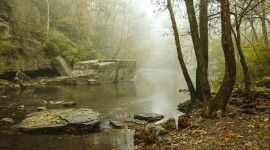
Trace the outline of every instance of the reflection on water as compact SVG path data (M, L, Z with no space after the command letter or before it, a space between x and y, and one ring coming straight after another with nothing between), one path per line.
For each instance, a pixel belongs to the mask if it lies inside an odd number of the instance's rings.
M109 129L109 120L122 120L139 112L146 112L159 113L165 115L165 119L172 117L177 117L181 114L176 109L177 104L182 101L188 99L190 95L184 95L183 93L179 93L178 90L186 87L185 81L181 77L180 73L170 70L141 70L137 72L137 76L134 82L126 82L115 84L108 84L93 86L66 86L40 87L25 95L23 94L19 95L10 101L10 103L15 103L24 104L27 113L35 111L35 108L39 106L42 100L52 101L73 101L77 103L77 107L87 107L92 109L101 113L102 121L102 132L94 133L87 135L80 136L68 135L7 135L0 132L0 148L11 149L77 149L131 149L133 142L133 131L127 130L113 130ZM17 144L17 148L13 146Z

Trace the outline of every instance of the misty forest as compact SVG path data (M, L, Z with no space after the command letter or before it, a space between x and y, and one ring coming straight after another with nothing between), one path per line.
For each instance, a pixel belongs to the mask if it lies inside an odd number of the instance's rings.
M33 149L56 150L167 150L197 150L250 149L263 150L270 149L270 0L265 0L0 0L0 150L29 150Z

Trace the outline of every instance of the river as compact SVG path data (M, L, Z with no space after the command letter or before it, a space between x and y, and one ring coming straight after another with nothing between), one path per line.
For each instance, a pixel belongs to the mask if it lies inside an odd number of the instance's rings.
M162 121L172 117L176 118L182 113L177 110L177 105L183 101L189 99L189 94L179 93L178 90L181 89L186 88L186 84L182 75L181 72L170 69L140 69L137 72L134 82L124 82L116 84L108 84L92 86L62 86L40 87L14 95L7 99L0 100L0 106L7 106L7 108L0 110L0 118L9 117L15 120L15 124L20 122L26 114L36 111L37 106L42 106L41 102L45 100L48 101L73 101L77 103L77 107L85 107L90 108L101 113L101 131L99 132L83 135L56 134L54 135L22 134L13 131L10 126L0 125L0 149L7 150L11 149L22 150L26 149L29 150L35 149L40 150L44 149L71 150L81 149L92 150L109 150L113 149L118 150L125 150L132 149L133 145L133 137L134 131L125 129L119 130L111 129L109 122L111 120L123 121L125 118L130 117L136 113L143 112L149 112L162 114L166 117ZM24 105L25 107L22 111L15 108L20 105ZM48 106L48 110L54 107Z

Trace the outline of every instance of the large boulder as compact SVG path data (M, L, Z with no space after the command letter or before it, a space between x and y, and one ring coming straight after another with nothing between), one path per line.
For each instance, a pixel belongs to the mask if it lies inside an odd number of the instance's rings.
M97 71L92 69L87 69L83 70L73 70L72 74L71 79L75 81L73 82L76 82L76 84L83 85L85 85L89 83L89 81L94 80L98 77L96 77L97 75Z
M78 62L73 66L73 70L79 70L92 69L96 69L98 66L99 60L91 60L87 61Z
M133 79L134 79L134 77L136 70L136 61L118 61L117 77L117 81L129 81Z
M136 62L134 61L113 60L108 60L104 59L105 60L94 60L79 62L74 65L72 75L72 79L76 80L77 84L91 84L89 85L104 83L112 83L120 81L129 81L133 79L134 79L136 68Z
M97 69L98 73L97 76L97 80L101 83L112 83L116 82L117 74L118 63L114 62L100 62L102 63L98 63L98 67Z
M92 111L91 109L81 108L75 108L73 109L61 109L51 110L47 111L37 112L27 115L27 118L26 118L20 123L16 126L16 128L22 131L27 132L39 132L58 131L69 131L69 129L76 129L76 131L85 131L87 132L99 130L100 126L100 113Z

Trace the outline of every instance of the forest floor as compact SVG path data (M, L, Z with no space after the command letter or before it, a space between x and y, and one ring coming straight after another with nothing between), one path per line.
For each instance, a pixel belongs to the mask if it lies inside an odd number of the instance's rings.
M190 124L187 128L180 130L172 131L167 134L158 135L155 140L151 142L146 140L139 142L134 146L134 150L136 149L167 150L179 150L183 149L187 150L197 150L210 149L219 150L229 149L231 150L246 149L263 150L270 149L270 88L256 88L256 94L254 98L254 104L248 105L237 105L236 100L231 100L227 107L226 116L220 119L203 119L200 114L201 114L202 110L201 108L195 109L190 117ZM239 97L235 99L239 99Z

